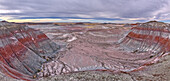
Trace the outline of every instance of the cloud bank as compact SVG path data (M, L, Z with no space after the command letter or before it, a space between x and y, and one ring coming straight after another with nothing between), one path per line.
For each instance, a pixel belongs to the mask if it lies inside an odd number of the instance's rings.
M2 19L2 17L6 17L7 20L18 19L39 19L37 18L44 19L54 19L56 18L65 20L70 19L78 19L91 20L89 19L97 20L116 21L136 21L155 20L170 20L170 9L169 11L170 5L170 1L168 0L0 0L0 19Z

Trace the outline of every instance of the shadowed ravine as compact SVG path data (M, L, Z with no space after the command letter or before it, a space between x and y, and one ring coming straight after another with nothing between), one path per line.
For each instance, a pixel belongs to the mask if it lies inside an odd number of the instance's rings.
M30 26L28 27L24 25L19 25L7 23L2 23L0 26L0 71L6 75L16 79L27 80L36 80L40 78L45 77L64 74L77 72L100 71L104 71L114 73L127 73L131 72L138 71L156 62L165 55L168 55L170 51L170 25L165 23L157 22L147 22L149 23L144 23L130 29L131 30L126 30L122 28L106 28L98 27L94 28L76 27L50 27Z

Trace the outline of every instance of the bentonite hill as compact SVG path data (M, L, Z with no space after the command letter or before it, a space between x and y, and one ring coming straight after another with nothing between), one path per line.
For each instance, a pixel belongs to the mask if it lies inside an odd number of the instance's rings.
M170 50L170 25L166 23L161 22L151 21L152 22L141 23L128 25L122 24L114 24L86 23L82 23L62 25L64 23L43 24L19 24L4 22L0 22L0 71L0 75L1 81L12 81L25 80L30 81L34 80L41 81L166 81L170 80L170 58L169 54Z

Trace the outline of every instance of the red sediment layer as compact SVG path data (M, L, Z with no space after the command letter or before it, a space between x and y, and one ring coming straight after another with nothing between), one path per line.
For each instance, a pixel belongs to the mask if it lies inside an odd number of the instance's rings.
M151 40L150 41L152 40L153 43L154 42L158 42L161 46L165 46L163 47L165 48L161 49L167 52L170 51L170 41L169 43L170 39L168 38L166 38L158 36L146 35L138 34L131 32L126 36L133 38L137 40L142 40L140 39L145 40L149 40L147 41ZM154 39L153 41L152 39Z
M146 31L144 30L157 31L170 33L170 31L163 29L156 28L152 28L140 27L134 27L131 29L141 30Z

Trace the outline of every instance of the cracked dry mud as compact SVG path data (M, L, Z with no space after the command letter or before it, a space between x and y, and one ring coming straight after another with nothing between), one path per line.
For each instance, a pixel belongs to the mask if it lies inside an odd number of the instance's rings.
M59 45L63 46L63 48L56 57L53 61L46 63L42 65L42 71L38 73L38 77L43 77L38 80L39 81L145 81L149 80L154 81L166 81L170 80L169 75L170 77L170 71L169 73L170 66L169 59L170 61L170 56L168 55L164 56L161 60L151 65L143 67L145 68L140 69L140 66L148 62L152 62L152 55L150 52L138 53L132 52L125 50L118 45L117 42L119 39L123 37L123 33L127 31L129 31L122 27L120 28L108 28L104 29L101 27L88 29L80 28L78 30L73 28L72 30L67 29L59 29L57 28L49 30L47 26L46 30L45 27L41 29L41 28L36 27L36 28L41 30L42 31L54 42ZM2 81L14 81L14 80L2 74L0 77ZM139 67L139 71L133 71L137 69L138 69ZM34 25L33 28L35 28Z

